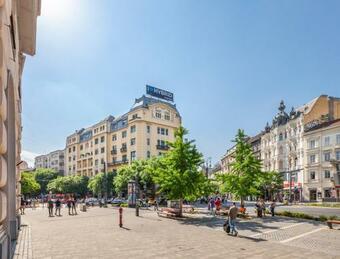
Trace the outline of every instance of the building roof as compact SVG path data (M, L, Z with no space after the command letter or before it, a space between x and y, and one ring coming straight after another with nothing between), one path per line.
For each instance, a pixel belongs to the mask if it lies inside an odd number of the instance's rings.
M160 103L167 105L174 109L178 114L179 116L179 113L176 107L176 105L169 102L154 98L143 95L142 97L135 99L135 102L130 110L131 111L135 110L135 109L143 107L144 108L148 108L149 105Z
M305 133L307 133L321 129L322 129L332 126L336 126L334 125L339 124L340 127L340 119L335 119L337 120L323 122L314 126L315 127L310 128L306 130L305 129Z

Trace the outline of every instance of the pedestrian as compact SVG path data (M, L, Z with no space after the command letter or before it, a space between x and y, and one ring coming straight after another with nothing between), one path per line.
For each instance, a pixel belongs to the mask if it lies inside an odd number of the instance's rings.
M257 200L256 204L255 205L257 212L257 217L260 217L261 219L262 215L262 206L260 200Z
M49 198L48 201L48 205L49 217L53 217L53 206L54 208L53 202L51 198Z
M72 197L71 203L72 207L72 214L77 215L76 207L77 201L76 197Z
M70 196L67 200L68 214L71 215L71 211L72 203ZM73 213L72 214L73 216Z
M233 235L237 236L238 234L238 232L236 228L236 220L238 212L238 208L236 207L236 203L234 202L232 207L229 210L229 223L232 236Z
M270 205L270 208L272 217L276 216L275 215L275 210L276 204L274 199Z
M36 208L36 202L37 202L36 198L33 198L32 201L32 210L35 210Z
M220 198L217 198L215 201L216 212L219 212L221 208L221 202Z
M23 197L21 197L20 208L20 214L23 215L25 214L25 210L26 202Z
M212 216L213 215L215 214L214 208L215 206L215 202L214 198L211 198L209 204L210 202L210 208Z
M267 216L266 215L266 205L264 199L261 199L261 205L260 203L261 207L261 208L263 212L263 217Z
M61 202L59 198L58 197L55 203L55 215L57 216L61 216Z

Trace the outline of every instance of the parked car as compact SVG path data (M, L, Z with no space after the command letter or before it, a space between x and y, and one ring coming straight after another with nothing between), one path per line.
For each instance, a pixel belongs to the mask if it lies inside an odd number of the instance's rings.
M111 204L118 205L123 204L121 203L126 203L126 200L125 200L121 198L113 198L115 199L111 199Z
M85 200L85 204L88 206L95 206L99 205L99 203L98 199L94 198L88 198L86 199Z

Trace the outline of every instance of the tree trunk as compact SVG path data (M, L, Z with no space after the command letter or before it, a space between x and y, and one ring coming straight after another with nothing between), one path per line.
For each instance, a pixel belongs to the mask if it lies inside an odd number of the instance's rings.
M244 197L241 197L241 202L240 200L241 206L240 204L241 208L244 208Z
M180 199L179 202L179 216L182 217L183 215L182 211L183 203L183 199Z

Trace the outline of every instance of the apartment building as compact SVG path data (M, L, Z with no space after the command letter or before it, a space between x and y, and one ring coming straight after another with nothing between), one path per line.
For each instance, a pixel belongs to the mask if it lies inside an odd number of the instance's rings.
M306 152L304 159L304 193L303 193L306 200L313 201L340 201L340 119L329 122L325 122L307 130L304 134L304 145Z
M18 209L20 198L20 186L21 142L22 121L21 120L21 91L22 83L21 79L26 55L34 55L36 43L36 29L37 17L40 13L40 1L36 0L18 0L14 1L10 0L2 0L0 3L0 106L0 258L12 258L13 254L12 246L17 237L20 226L20 217L18 214Z
M65 150L55 150L45 155L41 155L36 157L35 160L35 168L49 168L57 172L61 175L64 175L65 157Z
M305 161L306 148L305 147L305 138L304 133L310 129L322 123L333 121L340 118L340 99L338 98L321 95L308 103L296 109L296 111L293 107L289 115L285 112L285 106L283 101L281 101L278 114L273 119L272 125L267 124L265 128L265 133L262 137L261 143L261 152L263 171L277 171L283 174L284 180L284 190L292 195L295 200L304 201L310 200L305 194L303 187L305 181L304 177L306 176Z
M130 110L126 113L118 117L110 116L96 124L88 128L79 130L67 137L65 153L65 166L66 174L71 175L81 175L92 176L100 172L117 170L122 165L127 164L136 159L147 159L152 157L161 155L167 151L168 147L165 141L174 141L174 131L181 125L181 117L177 109L175 104L155 98L143 95L141 98L136 99Z

